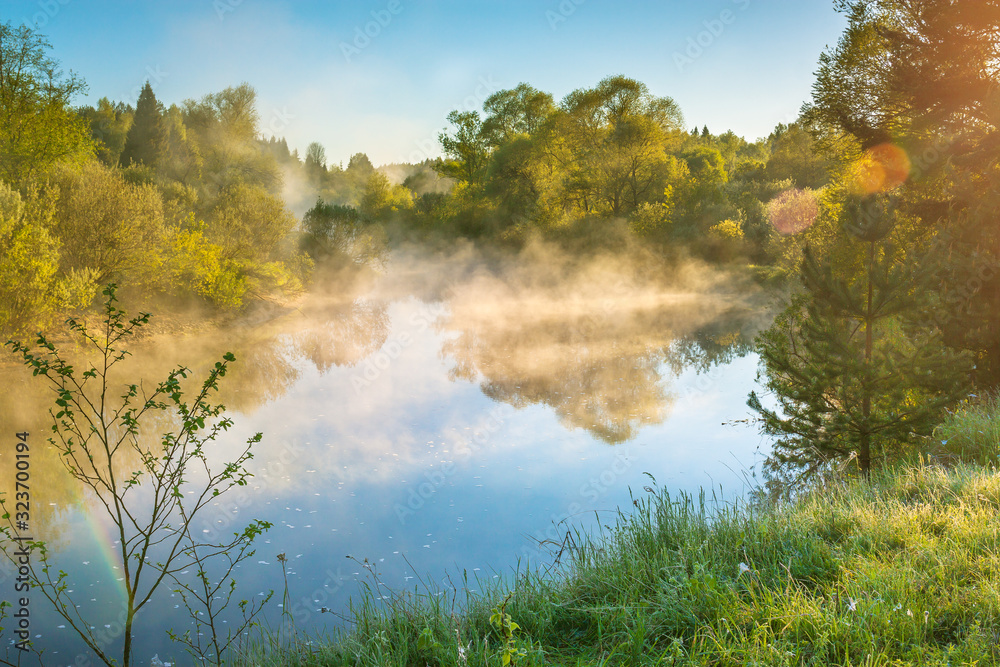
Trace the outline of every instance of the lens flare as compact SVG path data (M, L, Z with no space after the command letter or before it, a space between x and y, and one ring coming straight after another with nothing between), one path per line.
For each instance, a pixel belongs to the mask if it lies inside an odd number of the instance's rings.
M768 204L767 208L770 220L776 231L783 235L793 235L808 229L815 221L819 213L819 204L816 194L811 190L789 189L777 196Z
M905 150L891 143L883 143L868 150L858 165L855 180L855 189L861 194L872 194L890 191L902 185L908 179L911 169L911 161Z

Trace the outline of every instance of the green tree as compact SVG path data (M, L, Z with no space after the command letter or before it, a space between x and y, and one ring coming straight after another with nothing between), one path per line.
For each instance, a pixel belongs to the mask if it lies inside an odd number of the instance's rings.
M213 110L221 126L229 137L247 143L255 141L258 137L260 118L256 108L256 90L246 82L234 86L228 87L217 93L206 96L203 102L208 104Z
M829 160L818 150L814 139L799 122L788 125L779 125L768 139L771 146L771 152L766 164L765 174L768 179L775 181L791 179L796 187L803 189L807 188L816 189L821 188L829 182L831 165Z
M239 183L222 192L209 224L208 233L210 238L222 247L224 258L250 263L263 262L276 256L279 244L294 227L296 223L294 216L286 209L281 199L261 188Z
M204 299L218 307L228 309L240 307L250 286L240 264L223 256L223 248L206 237L205 222L196 220L191 213L188 218L171 234L169 252L165 260L164 272L167 283L167 290L181 297L195 296Z
M488 143L495 148L502 146L520 135L531 135L538 131L549 116L556 109L551 95L540 91L525 83L521 83L514 89L497 91L488 97L483 105L485 116L482 125L482 132Z
M332 259L352 264L380 263L384 261L386 249L385 236L381 228L367 224L358 210L350 206L328 203L319 200L303 217L303 227L306 233L302 241L302 247L315 258L327 261L327 265L333 268L339 268L342 263L328 261Z
M724 161L725 170L730 173L736 170L739 164L741 154L746 148L748 144L745 139L736 135L733 131L729 130L715 138L712 143L719 151L723 157Z
M60 244L50 231L55 210L51 197L35 188L30 188L25 198L0 180L0 330L14 335L44 323L56 304L55 294Z
M226 306L233 307L241 305L245 296L260 298L279 292L299 293L308 262L302 262L290 246L288 237L297 221L280 198L270 193L262 187L236 183L221 193L204 229L204 238L213 245L213 254L208 265L218 264L219 270L210 272L216 293L224 296Z
M1000 384L1000 270L1000 230L993 220L1000 189L1000 174L997 170L996 138L1000 123L996 110L1000 99L1000 83L994 63L1000 60L1000 4L995 0L909 2L905 0L843 0L837 4L848 17L848 26L836 47L822 55L811 102L804 115L821 144L849 162L878 151L893 156L897 180L906 180L898 191L902 208L938 232L945 261L940 277L943 315L937 322L946 328L946 338L953 347L972 351L977 356L977 376L988 385ZM955 298L955 294L969 292L968 285L978 285L966 296Z
M490 162L486 180L486 193L497 200L503 214L512 219L537 219L545 205L544 196L546 168L542 157L537 149L539 144L526 135L508 141L496 150Z
M729 179L725 167L725 161L720 151L716 148L704 145L697 145L680 155L687 164L690 176L681 196L689 215L698 213L713 205L723 204L725 198L723 186Z
M62 242L61 267L64 272L91 270L96 286L117 280L132 288L147 288L155 285L165 243L165 233L161 198L153 185L135 185L127 182L119 170L107 167L96 161L92 161L77 169L63 168L56 173L59 195L54 231Z
M122 103L112 103L106 96L98 101L97 107L82 107L79 111L80 115L87 120L90 125L92 136L96 144L97 157L106 165L111 166L119 164L120 157L124 147L127 136L132 124L133 112L128 106Z
M348 163L347 172L366 182L368 178L375 169L367 155L364 153L358 153L351 156Z
M314 185L319 186L327 172L325 148L318 142L311 142L307 148L304 164L304 168L307 175Z
M560 104L562 115L557 119L572 156L571 175L568 184L588 211L592 203L603 213L613 216L626 215L650 198L658 199L663 190L663 174L666 168L666 144L668 135L679 130L683 124L683 117L677 104L670 98L653 96L645 84L620 75L604 78L595 88L572 91Z
M362 196L369 179L376 170L365 153L356 153L349 159L347 168L343 172L342 183L337 183L341 178L331 178L329 173L326 182L326 187L322 195L328 199L355 206L359 205Z
M311 162L318 168L324 170L326 169L326 152L324 147L318 142L311 142L307 148L305 159L306 164Z
M157 161L157 172L167 181L174 181L191 188L201 180L204 161L198 146L185 124L182 111L177 105L171 105L161 117L163 132L163 149Z
M410 191L401 185L393 185L385 175L379 172L374 172L369 179L362 197L359 209L363 218L370 222L387 219L398 213L411 210L413 206L413 200Z
M162 121L162 110L149 82L147 81L140 92L132 122L120 158L120 163L125 167L135 164L142 164L154 168L164 150L165 132Z
M199 184L200 213L208 216L223 192L238 184L262 188L275 196L280 192L281 175L273 154L265 150L258 138L259 115L256 110L256 90L244 83L206 96L197 101L189 100L184 102L182 115L188 138L193 140L201 160L201 178Z
M0 22L0 178L10 183L17 183L47 169L55 162L66 159L84 159L94 151L87 121L71 109L70 102L75 96L86 91L86 84L71 72L66 76L59 70L57 62L46 54L52 46L45 38L26 26L15 27L9 22Z
M225 541L212 542L193 532L192 525L217 497L238 486L245 486L251 475L245 466L262 434L251 436L232 459L219 466L210 462L211 450L234 423L225 416L225 407L211 401L235 356L227 352L188 399L188 368L178 367L151 388L141 388L141 380L118 387L113 374L129 355L128 343L149 320L148 313L129 318L117 307L114 286L107 287L103 321L94 329L75 319L68 320L68 329L91 356L73 364L61 349L41 335L32 347L11 340L6 344L54 394L51 443L58 452L71 478L89 491L95 507L110 519L117 538L114 545L127 597L120 656L94 633L96 624L82 616L64 569L56 566L45 543L18 541L10 503L0 500L6 525L0 531L0 552L17 564L19 549L27 549L32 556L25 568L33 591L45 597L56 612L105 665L135 665L134 622L164 583L178 585L200 631L210 632L209 645L187 643L199 660L221 665L223 650L247 628L266 600L240 604L245 620L224 637L214 623L220 605L204 595L209 590L225 598L223 608L231 596L208 583L206 562L223 561L221 581L234 584L232 570L253 553L250 548L255 538L271 525L257 519ZM176 429L151 438L146 425L162 416ZM197 573L198 582L191 585L181 576L188 567ZM198 602L208 611L210 624L199 613Z
M490 153L489 141L483 130L482 121L477 111L451 111L446 118L454 126L453 135L443 131L438 137L446 158L440 165L441 174L475 186L480 185L485 175Z
M946 405L955 400L965 388L969 370L968 360L943 347L939 332L924 325L933 302L927 300L927 286L933 282L933 271L915 269L919 264L906 256L920 247L909 234L901 234L893 201L883 195L864 199L849 198L841 218L847 230L839 239L839 248L822 260L807 249L802 266L803 291L758 342L767 388L778 404L777 409L766 407L756 393L751 393L749 404L759 415L763 431L778 438L769 461L774 468L813 471L832 461L855 457L862 473L867 476L872 466L897 456L936 426Z

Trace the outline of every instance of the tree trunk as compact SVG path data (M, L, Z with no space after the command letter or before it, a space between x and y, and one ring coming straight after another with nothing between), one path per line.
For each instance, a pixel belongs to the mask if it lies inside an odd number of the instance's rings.
M132 656L132 626L134 618L133 599L128 599L128 607L124 630L123 663L123 667L130 667Z
M874 240L870 245L869 262L867 280L867 297L865 321L865 368L862 381L862 390L863 394L862 407L863 424L859 440L859 463L863 475L866 479L870 476L871 458L871 432L870 428L871 418L871 363L873 355L873 331L874 327L873 314L873 284L872 275L874 270L875 246Z

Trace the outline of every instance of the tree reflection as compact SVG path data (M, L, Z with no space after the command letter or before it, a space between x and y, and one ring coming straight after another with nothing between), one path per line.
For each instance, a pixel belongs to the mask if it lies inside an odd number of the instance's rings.
M479 382L485 395L518 408L533 404L550 405L565 426L585 429L606 443L617 444L633 439L643 426L663 422L671 413L676 398L669 386L669 377L692 367L700 372L746 354L751 348L752 333L745 310L732 307L725 300L675 294L665 299L616 299L609 304L608 298L580 299L567 303L533 295L529 300L513 293L484 305L483 299L458 294L451 304L451 315L439 328L458 335L445 342L442 352L454 361L451 378Z
M15 433L27 432L29 446L31 505L31 534L37 539L46 541L50 548L57 550L65 546L62 525L71 511L82 506L82 489L73 484L55 449L47 442L51 432L51 418L48 412L54 398L51 392L34 380L26 369L10 366L3 369L5 391L4 400L0 402L0 431L8 440L0 450L0 492L9 504L8 508L13 510L15 495Z
M699 373L707 372L714 367L728 364L736 359L744 356L753 350L753 339L757 331L746 318L734 313L709 323L702 328L682 338L673 341L665 350L665 360L674 374L678 375L689 368Z
M322 373L333 367L351 366L357 364L376 352L383 346L388 336L389 318L385 303L358 299L315 310L303 328L290 335L291 343L297 354L308 360Z

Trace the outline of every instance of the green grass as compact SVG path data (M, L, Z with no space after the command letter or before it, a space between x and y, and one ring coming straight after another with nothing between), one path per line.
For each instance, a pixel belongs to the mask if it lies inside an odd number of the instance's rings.
M935 453L944 459L974 462L985 465L998 463L997 456L1000 452L1000 398L995 393L965 401L958 405L935 431L934 436Z
M790 503L762 506L710 506L701 499L671 497L666 491L646 492L605 534L582 540L572 564L555 574L520 573L507 589L500 584L460 606L444 590L392 595L387 602L376 601L387 592L372 578L351 611L351 633L283 648L271 640L242 658L245 665L502 665L505 652L519 665L1000 665L1000 476L994 467L963 463L948 467L921 463L873 473L870 481L843 480L809 491ZM980 439L978 451L996 458L997 440ZM979 432L956 419L951 432ZM995 421L984 415L979 425L995 429ZM982 407L985 415L995 414L996 402ZM503 635L503 614L513 623Z

